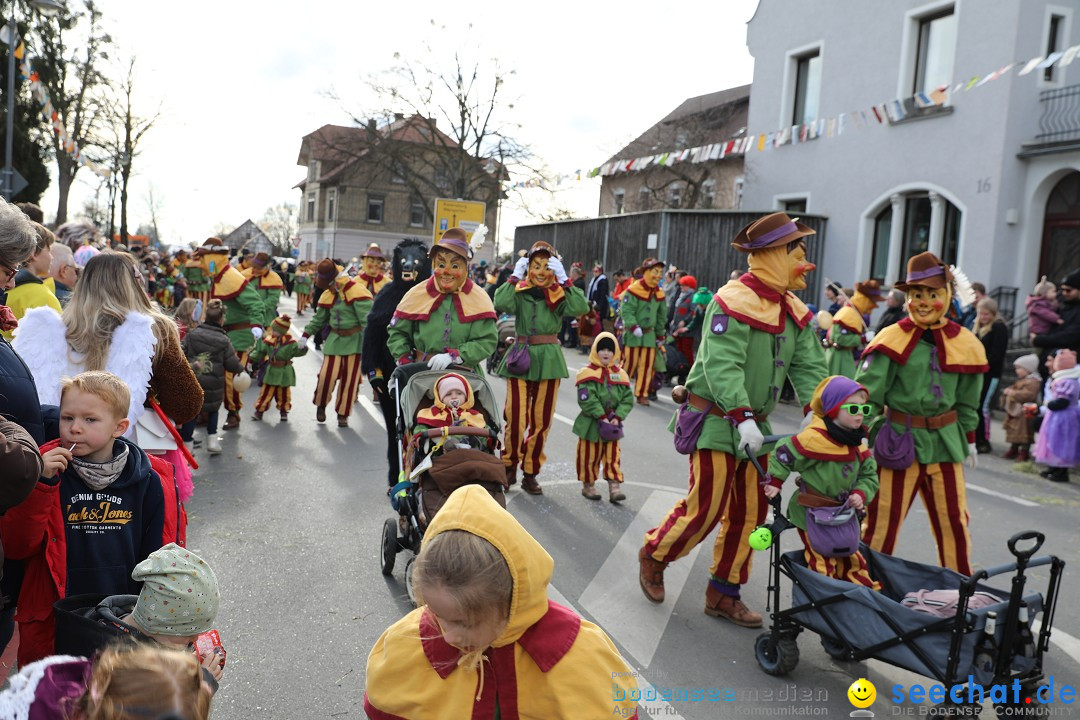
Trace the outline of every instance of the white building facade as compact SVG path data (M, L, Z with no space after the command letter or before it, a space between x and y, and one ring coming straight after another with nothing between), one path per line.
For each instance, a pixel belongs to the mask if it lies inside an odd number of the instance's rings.
M747 154L744 207L821 214L830 220L822 273L845 286L872 276L890 285L903 277L908 257L928 249L992 289L1013 287L1022 298L1044 272L1055 279L1080 266L1080 60L1064 67L1059 63L1019 76L1024 61L992 80L973 83L1014 62L1063 52L1080 43L1080 4L1072 0L762 0L748 26L748 46L755 63L748 132L763 132L865 110L870 123L862 127L851 115L831 127L833 136ZM878 123L871 108L901 98L903 110ZM941 103L924 107L912 97L921 92ZM932 94L945 85L951 92Z

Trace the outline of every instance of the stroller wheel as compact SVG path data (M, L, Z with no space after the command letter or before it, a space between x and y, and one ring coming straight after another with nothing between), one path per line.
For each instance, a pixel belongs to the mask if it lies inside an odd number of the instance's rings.
M414 554L407 562L404 573L405 575L405 583L406 591L411 602L416 606L417 602L414 590L413 581L413 574L415 567L415 562L416 558Z
M786 675L797 666L799 659L799 652L797 643L794 638L780 637L773 646L771 632L765 632L757 637L755 644L755 656L762 670L769 675L778 676Z
M848 652L844 644L832 638L821 636L821 644L827 655L836 660L845 661L850 659Z
M397 522L391 519L387 519L384 524L382 532L380 547L380 560L382 573L387 576L391 575L395 565L396 555L399 548L397 537Z

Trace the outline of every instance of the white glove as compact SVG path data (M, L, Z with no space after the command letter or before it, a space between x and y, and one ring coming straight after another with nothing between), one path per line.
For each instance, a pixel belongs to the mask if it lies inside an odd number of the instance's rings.
M518 258L518 260L514 268L512 275L520 280L526 278L530 261L525 257Z
M756 456L760 450L764 442L764 438L758 427L756 421L752 419L741 421L737 427L740 436L739 449L749 446L748 454Z
M805 415L800 425L800 430L807 428L813 419L813 411L808 411Z
M643 337L643 331L640 327L636 327L632 330L632 334L636 337L639 338Z
M555 274L558 284L565 284L568 279L563 263L558 258L551 256L548 261L547 267Z
M453 364L453 356L449 353L441 353L433 356L428 360L428 365L429 369L434 370L441 371Z
M978 453L976 445L977 444L971 443L968 446L969 454L964 463L971 469L973 470L977 468L977 457Z
M259 327L252 327L251 330L252 335L254 336L256 340L260 339L263 335L263 329Z

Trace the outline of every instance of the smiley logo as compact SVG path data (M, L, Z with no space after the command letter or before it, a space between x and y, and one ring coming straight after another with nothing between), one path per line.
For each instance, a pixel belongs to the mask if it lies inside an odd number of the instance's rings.
M876 688L870 681L864 678L860 678L853 683L849 688L847 693L849 700L854 707L862 709L866 708L873 704L876 697Z

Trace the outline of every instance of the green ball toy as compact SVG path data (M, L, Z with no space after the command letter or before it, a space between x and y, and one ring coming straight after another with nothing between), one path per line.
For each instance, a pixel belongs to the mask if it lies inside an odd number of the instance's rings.
M749 536L748 541L750 547L755 550L765 550L771 547L773 540L773 533L767 526L760 526L753 531Z

